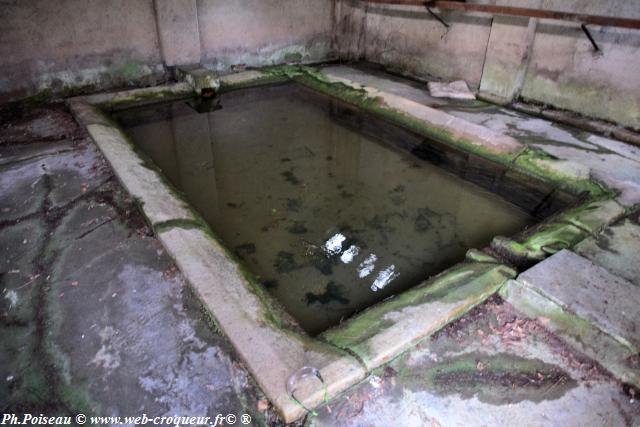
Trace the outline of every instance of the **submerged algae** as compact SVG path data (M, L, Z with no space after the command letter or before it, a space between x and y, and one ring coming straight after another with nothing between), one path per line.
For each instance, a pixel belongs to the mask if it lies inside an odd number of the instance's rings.
M442 395L458 394L464 399L469 399L475 396L482 402L498 405L510 404L527 400L535 402L558 399L578 384L569 375L558 367L536 359L529 359L506 353L491 355L476 353L471 353L454 357L432 365L416 374L414 370L400 369L398 379L411 389L424 390L425 386L437 394Z

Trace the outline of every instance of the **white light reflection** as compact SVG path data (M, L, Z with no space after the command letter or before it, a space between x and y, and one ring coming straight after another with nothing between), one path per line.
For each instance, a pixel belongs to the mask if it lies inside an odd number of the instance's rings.
M368 275L372 273L375 267L375 262L377 261L377 257L375 254L371 254L358 266L357 270L359 278L364 278L368 276Z
M360 250L360 248L354 245L352 245L341 255L340 259L344 264L348 264L352 262L355 257L359 254Z
M328 256L339 254L342 250L342 243L347 239L342 233L338 233L333 236L324 244L324 249Z
M399 273L395 273L395 265L391 265L384 270L379 272L377 277L371 287L371 290L375 292L382 289L388 285L392 281L399 276Z

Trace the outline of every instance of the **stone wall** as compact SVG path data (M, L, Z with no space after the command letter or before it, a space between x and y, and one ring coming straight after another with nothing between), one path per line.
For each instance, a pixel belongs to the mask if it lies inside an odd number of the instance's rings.
M596 53L577 23L554 21L435 10L450 26L446 28L421 7L369 5L357 0L337 0L337 30L342 40L337 45L343 58L358 58L381 64L395 71L424 78L434 77L446 80L465 79L474 88L509 99L520 96L526 99L616 122L640 130L640 51L640 30L591 26L591 32L602 50ZM640 19L640 3L636 0L611 0L606 2L590 0L467 0L476 3L487 3Z
M235 64L262 66L288 62L313 62L332 58L331 44L333 31L334 0L22 0L0 0L0 103L39 94L44 96L50 93L69 94L80 90L93 91L116 87L151 84L167 78L167 67L199 63L213 69L224 70Z
M197 63L216 70L225 70L233 65L262 66L291 62L313 62L331 59L366 60L384 65L391 70L423 78L464 79L474 88L509 99L519 97L609 120L640 130L640 30L592 27L592 33L603 51L596 53L578 25L572 23L449 11L436 11L449 25L448 29L431 16L425 8L371 4L356 0L3 0L0 4L0 102L51 92L68 94L81 89L88 91L131 85L151 84L168 78L167 67ZM640 2L633 0L589 1L577 0L468 0L526 7L538 7L594 14L640 18Z
M43 0L4 0L0 5L0 102L24 97L47 91L59 92L75 88L96 89L161 78L164 73L159 48L152 0L63 0L59 1Z
M333 27L333 0L198 0L198 24L200 35L202 63L213 69L225 69L233 64L243 63L249 66L262 66L288 62L314 62L329 59L331 55L331 42Z

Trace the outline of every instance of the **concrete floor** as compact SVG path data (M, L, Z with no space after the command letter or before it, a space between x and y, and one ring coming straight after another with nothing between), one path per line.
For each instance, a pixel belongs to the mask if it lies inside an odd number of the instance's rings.
M223 337L213 330L194 299L186 289L183 277L148 228L134 204L124 193L95 146L61 106L40 109L2 123L0 154L0 278L2 285L0 339L3 343L0 353L0 404L3 413L92 413L98 415L203 415L256 413L259 392Z
M133 203L118 185L97 149L64 108L54 105L20 114L4 114L0 126L0 320L0 405L5 413L93 413L97 415L183 415L250 414L254 424L278 425L279 421L226 341L211 325L185 287L183 277L151 233ZM421 343L333 401L305 420L308 425L500 425L639 426L640 409L635 390L619 383L593 361L571 349L546 328L544 320L528 320L496 296L433 337ZM489 117L484 110L469 111L438 101L438 107L502 130L536 132L536 143L551 145L572 159L574 147L592 143L605 148L587 149L589 159L607 158L596 163L603 174L633 194L638 180L637 148L595 136L559 135L555 125L505 112ZM368 76L366 84L383 84L386 89L431 102L418 86ZM620 223L638 225L637 217L628 217ZM359 73L343 69L352 79Z

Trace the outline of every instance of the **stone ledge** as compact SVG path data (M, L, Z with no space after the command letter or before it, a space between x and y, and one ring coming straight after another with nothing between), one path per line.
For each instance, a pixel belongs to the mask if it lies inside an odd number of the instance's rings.
M515 277L515 271L501 264L481 263L469 263L455 266L415 288L406 291L390 300L372 307L350 320L322 334L322 338L339 347L350 350L361 358L369 370L374 369L402 353L419 341L440 329L492 295L509 279Z
M518 276L518 282L544 296L575 316L584 319L611 336L634 352L640 351L640 337L637 333L640 329L640 320L636 315L640 306L640 288L610 273L605 269L594 264L590 261L568 250L563 250L554 255Z
M188 207L175 195L169 189L163 182L158 172L146 166L128 142L125 135L117 128L100 124L92 124L87 126L87 130L111 166L119 180L127 191L142 204L142 209L152 226L156 224L173 220L195 220Z
M621 381L640 386L640 374L633 361L637 354L631 351L617 340L590 322L565 309L559 304L527 285L518 280L509 280L500 291L500 295L519 311L531 318L536 318L540 320L552 331L573 347L596 361Z
M606 228L603 232L596 236L584 240L574 247L574 251L598 265L640 287L640 226L630 218L627 218L622 221Z
M126 108L160 102L164 100L178 99L194 94L194 88L189 84L184 82L166 85L122 91L102 93L71 98L66 101L72 103L79 101L96 106L113 108L122 107Z
M275 75L256 70L249 70L246 71L220 76L220 87L224 90L231 90L249 87L254 87L269 84L274 84L289 81L288 77Z
M511 137L497 133L490 129L464 120L447 113L400 96L389 93L370 87L361 85L350 80L321 71L329 83L340 83L353 88L363 90L372 98L380 98L386 107L411 117L422 122L438 131L443 131L451 135L452 139L461 139L482 151L512 160L525 148L524 144Z
M604 200L600 201L595 201L570 210L562 214L558 218L559 221L565 221L580 228L584 229L591 233L595 233L607 225L616 221L622 217L625 213L625 209L618 203L614 200Z

